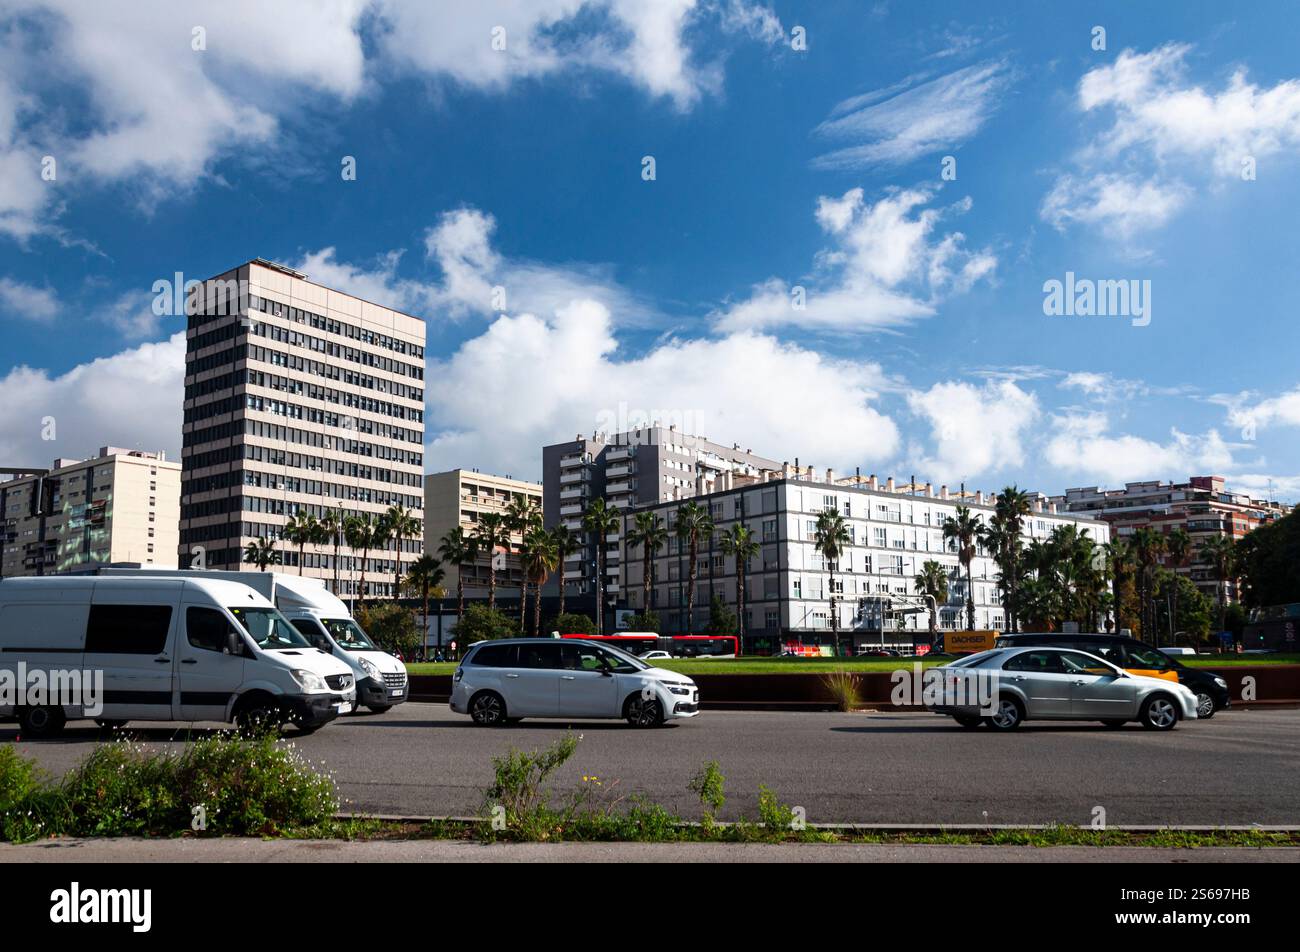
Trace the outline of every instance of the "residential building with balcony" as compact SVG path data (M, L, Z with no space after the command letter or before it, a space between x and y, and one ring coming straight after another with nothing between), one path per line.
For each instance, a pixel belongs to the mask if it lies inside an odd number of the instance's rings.
M543 490L542 484L468 470L459 469L424 476L424 551L436 557L442 539L448 531L457 526L463 527L467 535L473 535L480 517L486 513L505 513L512 502L526 501L541 511ZM489 584L489 553L481 553L475 563L462 567L444 564L444 589L451 594L456 593L459 576L464 573L464 593L467 598L487 597ZM518 551L523 536L516 532L511 534L511 551L505 553L504 567L497 570L496 579L499 594L503 592L517 596L522 585L523 577Z
M181 566L192 565L200 553L209 568L242 570L245 545L261 536L277 541L293 513L379 516L396 504L423 520L425 326L423 320L315 283L295 270L257 258L197 286L188 297L179 553ZM400 557L393 543L365 555L341 545L336 563L333 543L305 545L300 558L298 545L278 544L284 570L338 582L339 594L357 594L363 574L368 596L391 596L395 571L420 555L424 545L422 535L403 541Z
M741 448L739 444L724 445L682 432L675 426L652 425L614 434L599 433L543 447L543 512L546 526L563 524L584 536L583 545L566 560L565 571L567 594L593 596L597 562L596 541L582 532L583 519L592 500L603 497L608 508L625 513L666 501L679 500L720 489L736 478L753 478L766 471L779 469L782 464ZM622 600L623 591L621 565L621 531L607 537L605 594L610 601Z
M1052 502L1062 511L1085 514L1108 523L1116 538L1129 538L1138 528L1149 527L1165 535L1180 527L1190 535L1192 552L1186 563L1175 567L1168 555L1160 557L1164 566L1189 578L1206 595L1216 599L1219 583L1211 569L1196 557L1196 549L1207 539L1220 536L1238 540L1257 527L1285 516L1292 508L1284 504L1229 490L1223 476L1198 476L1181 483L1166 483L1157 480L1127 483L1123 489L1105 490L1095 486L1068 489L1064 495L1052 497ZM1224 586L1229 602L1237 599L1236 585L1229 580Z
M83 460L57 459L50 469L2 469L0 473L13 477L0 483L0 577L44 575L91 571L98 566L122 561L176 569L180 504L181 464L167 461L164 453L103 446L94 458Z
M738 608L735 558L724 554L718 539L738 522L745 524L762 547L745 571L747 651L774 651L786 640L829 645L831 634L831 571L814 543L818 514L831 507L843 514L851 541L835 568L835 608L840 636L857 648L880 644L911 644L928 640L929 604L914 593L914 579L928 559L943 565L949 577L949 599L938 607L939 630L965 629L966 574L959 563L955 543L943 538L942 525L963 504L985 523L994 514L993 493L964 491L950 493L947 487L855 476L837 478L833 472L787 466L755 477L734 477L730 485L699 496L695 502L709 508L716 530L713 538L699 545L692 631L700 632L707 623L711 598L716 595L735 612ZM673 533L680 500L650 504L645 508L660 514L670 529L668 543L654 559L649 609L658 614L664 632L685 633L688 627L685 611L689 573L689 543ZM1081 515L1061 513L1043 496L1035 496L1023 528L1025 543L1048 537L1057 526L1075 524L1101 545L1110 539L1108 524ZM997 584L998 568L981 546L971 566L977 629L1001 629L1006 621ZM640 546L624 546L621 553L626 603L638 612L643 611L644 554Z

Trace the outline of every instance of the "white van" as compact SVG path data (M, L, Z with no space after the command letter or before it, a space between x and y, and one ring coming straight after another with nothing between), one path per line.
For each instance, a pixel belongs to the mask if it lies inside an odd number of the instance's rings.
M109 577L139 577L146 575L165 577L224 579L248 585L266 598L317 648L333 655L353 669L358 704L379 714L408 699L408 680L405 665L392 655L377 647L352 617L345 603L326 588L324 580L282 573L253 571L122 569L103 568L97 574Z
M352 669L312 646L265 598L244 584L200 578L59 576L0 579L0 718L17 716L25 736L47 736L60 730L67 719L92 718L103 727L119 726L129 721L228 721L246 729L262 722L292 723L306 733L353 709L356 696ZM101 688L67 694L78 678L87 688L97 680Z

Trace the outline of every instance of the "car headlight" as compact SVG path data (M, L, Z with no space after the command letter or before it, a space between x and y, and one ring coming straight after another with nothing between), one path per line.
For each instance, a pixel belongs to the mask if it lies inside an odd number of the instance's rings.
M369 677L379 677L379 672L376 666L365 658L361 658L359 661L362 668Z
M1227 684L1226 680L1221 677L1215 676L1213 681L1221 688L1227 688Z
M328 693L329 690L323 678L313 672L302 669L296 669L291 672L294 679L306 693Z
M688 696L692 692L688 685L673 683L666 683L665 685L673 695Z

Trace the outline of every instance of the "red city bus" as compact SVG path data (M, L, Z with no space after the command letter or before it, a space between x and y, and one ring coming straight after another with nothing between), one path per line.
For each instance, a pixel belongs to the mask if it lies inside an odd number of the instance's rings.
M677 635L665 636L650 632L620 632L601 636L566 633L560 636L566 639L580 639L613 644L632 654L639 656L651 650L662 650L674 657L736 657L739 653L739 639L735 636L709 635Z

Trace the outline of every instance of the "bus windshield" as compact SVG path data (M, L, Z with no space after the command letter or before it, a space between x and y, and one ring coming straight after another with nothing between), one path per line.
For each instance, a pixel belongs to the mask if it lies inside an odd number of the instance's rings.
M273 608L251 607L230 607L230 612L261 648L271 650L312 647L308 640Z
M340 647L349 651L358 651L365 650L370 651L379 650L355 621L349 617L339 619L322 619L322 622L330 634Z

